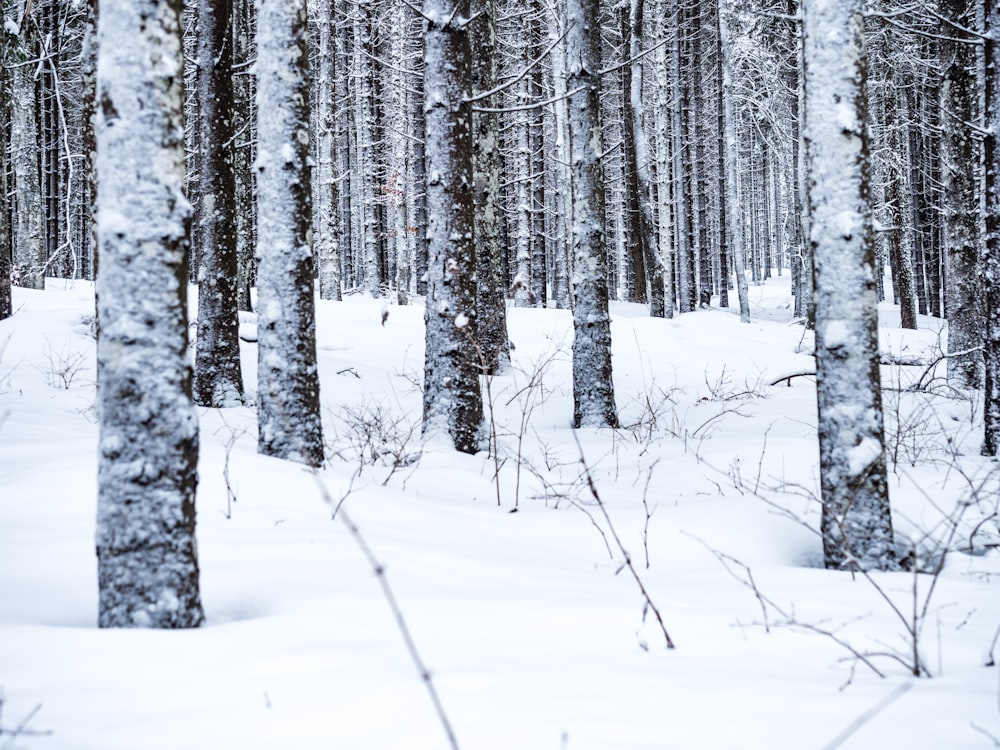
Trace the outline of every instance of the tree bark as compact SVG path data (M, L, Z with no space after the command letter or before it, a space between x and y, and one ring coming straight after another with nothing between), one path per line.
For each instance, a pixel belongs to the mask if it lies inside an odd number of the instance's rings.
M945 252L947 273L946 306L949 352L962 354L948 358L948 381L960 387L981 388L983 375L983 316L980 278L978 197L977 174L980 155L974 133L980 92L977 73L977 49L969 32L976 27L975 0L941 0L942 24L940 46L944 74L941 88L942 132L941 150Z
M195 496L198 449L197 415L191 399L191 370L187 360L186 263L190 207L182 192L184 167L181 80L180 2L176 0L134 0L102 4L99 21L97 156L98 190L98 229L102 261L97 286L102 324L98 341L99 423L98 511L96 537L99 587L99 623L101 627L195 627L202 623L195 536Z
M196 403L208 407L238 406L243 402L243 387L238 333L237 266L235 182L232 153L235 134L232 89L232 39L230 32L232 17L232 0L199 0L198 53L198 120L201 176L200 183L202 205L200 215L201 231L198 236L202 244L198 277L198 322L196 346L194 392Z
M498 113L490 110L496 109L496 96L491 96L480 102L484 111L473 114L474 203L477 264L478 346L483 371L489 374L502 374L510 369L510 352L506 321L505 286L502 274L504 249L501 241L499 220L500 162ZM474 19L471 29L474 60L472 85L475 92L491 91L497 84L495 53L496 47L496 0L475 0L472 9Z
M863 0L807 0L803 3L805 60L805 137L809 189L810 235L815 267L817 393L824 560L827 568L890 569L896 567L884 451L877 332L877 306L874 266L866 103L864 93Z
M315 311L311 233L311 210L308 61L305 39L307 22L305 0L257 0L258 38L257 72L258 150L257 166L258 212L258 450L263 454L320 467L324 459L316 353Z
M477 346L478 324L476 309L476 251L473 239L474 229L472 111L469 101L472 76L472 51L468 26L469 0L424 0L424 96L427 199L428 284L425 311L426 337L423 418L423 433L429 438L447 434L456 449L470 454L479 450L482 415Z
M568 0L567 65L569 100L570 161L572 166L572 284L574 329L573 360L574 424L578 427L618 427L613 388L605 222L600 111L600 33L598 0Z

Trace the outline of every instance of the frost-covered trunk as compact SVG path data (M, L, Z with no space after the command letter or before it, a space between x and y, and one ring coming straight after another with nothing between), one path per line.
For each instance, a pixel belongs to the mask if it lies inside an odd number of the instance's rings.
M409 145L410 152L408 167L407 213L410 218L408 229L409 240L412 246L408 252L414 260L415 291L419 294L427 294L427 269L428 259L427 240L425 158L424 135L425 121L423 110L424 106L422 56L419 49L420 34L413 34L417 41L417 48L412 65L413 71L409 78L411 114L408 119Z
M483 369L489 374L502 374L510 369L510 353L506 320L505 285L502 273L504 248L500 232L499 211L500 176L499 115L495 110L497 97L493 94L479 102L482 110L473 116L475 230L477 261L478 345L480 349ZM475 0L472 9L474 19L471 29L474 60L472 85L476 93L491 91L497 85L496 62L496 5L494 0Z
M198 124L200 149L201 231L198 236L202 245L198 275L198 317L195 364L194 396L198 405L210 407L236 406L243 402L243 389L238 332L236 219L235 184L232 158L234 134L232 83L232 39L230 35L232 0L198 0Z
M341 267L338 224L338 193L335 175L335 114L333 104L333 81L335 74L335 53L333 39L334 10L332 0L311 0L317 29L317 46L318 68L316 80L316 110L314 114L316 123L316 169L314 211L320 297L327 300L341 300Z
M1000 142L1000 28L1000 6L996 0L984 0L986 77L985 84L985 121L987 132L984 139L985 187L985 236L984 277L986 318L985 357L984 434L983 455L996 456L1000 447Z
M657 160L658 257L657 261L663 281L664 296L663 309L664 317L673 318L676 303L673 279L673 259L675 243L675 219L672 201L673 172L672 167L672 141L670 129L670 119L672 104L671 90L669 84L667 45L661 44L655 51L656 89L655 129ZM666 29L668 14L663 12L662 33L675 34L676 30ZM657 7L662 9L662 1Z
M258 452L319 467L324 459L316 352L311 211L308 62L306 46L307 18L305 0L257 0L258 44L257 67L258 155L256 165L258 193L258 225L257 248L258 276Z
M12 302L11 275L12 267L10 217L8 212L7 149L9 126L9 109L6 103L8 95L8 80L9 48L6 29L0 29L2 44L0 44L0 321L12 316ZM4 8L0 5L0 17Z
M977 47L967 30L976 28L976 0L940 0L942 16L940 50L944 72L940 91L943 127L941 148L944 230L947 275L946 312L948 323L948 381L960 387L980 388L982 384L983 315L980 283L978 166L980 157L975 126L978 120L978 100L980 93L977 72Z
M407 190L407 160L408 156L407 121L411 107L409 99L412 95L407 85L406 60L408 41L406 34L406 20L411 10L401 4L391 10L390 30L389 34L392 59L396 61L395 66L387 71L388 80L384 87L388 100L386 108L386 126L383 131L387 146L387 163L388 175L384 188L390 267L394 267L394 281L396 302L401 305L408 305L412 265L407 228L409 224L405 194Z
M645 126L644 79L644 63L641 57L643 40L644 0L631 0L629 16L629 53L631 69L629 100L631 115L632 146L638 197L638 206L643 259L649 292L650 317L664 317L663 270L659 263L660 253L653 209L653 196L649 149Z
M233 60L232 81L234 101L234 120L233 165L235 188L236 213L237 297L239 310L250 311L252 307L251 288L255 282L256 214L254 169L256 145L255 77L250 69L256 58L253 0L234 0L232 22Z
M384 280L381 271L378 233L380 229L377 212L376 183L377 144L375 134L374 64L372 58L376 53L373 42L373 0L363 0L358 3L354 12L354 58L355 70L354 93L354 112L357 166L352 183L358 190L357 210L359 211L363 275L362 288L374 297L380 296Z
M822 511L821 528L826 568L890 569L895 564L884 449L877 334L877 309L872 218L869 202L869 157L864 90L863 0L807 0L803 3L805 59L805 129L812 244L815 266L817 396Z
M732 58L728 19L728 3L723 3L718 9L718 20L720 41L723 100L723 118L725 153L725 186L727 194L726 207L733 212L726 223L731 229L731 246L740 310L741 322L749 322L750 318L747 283L745 269L745 243L742 218L739 211L740 202L738 198L738 172L739 164L736 121L733 104Z
M571 241L573 264L571 279L574 323L573 362L574 424L578 427L614 427L618 424L613 389L606 243L600 112L600 33L598 0L568 0L566 12L569 23L566 36L569 138L569 147L572 178L572 210Z
M468 0L424 0L424 94L428 265L425 315L426 335L423 411L423 433L428 437L448 435L457 450L472 454L479 449L482 413L477 346L476 286L476 252L473 240L474 229L472 111L469 101L472 67Z
M335 106L334 119L339 200L338 210L339 216L341 268L341 287L352 288L356 285L353 262L354 258L354 231L353 212L354 189L351 170L351 139L352 135L351 114L352 108L348 106ZM339 105L344 105L349 101L350 89L348 82L352 68L351 55L353 32L352 25L347 22L351 12L349 0L334 0L336 18L334 38L336 64L333 85L333 101Z
M34 73L36 68L37 51L35 19L33 13L38 8L28 0L18 0L14 7L17 29L5 28L5 44L9 44L11 90L10 158L13 177L12 193L13 265L13 281L18 286L35 289L44 289L46 262L44 222L38 149L39 144Z
M81 252L84 260L84 278L92 279L96 278L97 248L96 223L94 213L97 197L95 128L96 122L96 73L97 57L96 0L87 0L81 49L80 138L82 151L80 163L85 204L84 233Z
M519 307L530 307L540 303L533 297L531 273L532 261L531 252L530 173L529 112L523 108L514 113L516 137L513 174L508 177L516 184L515 221L515 273L512 285L514 306ZM528 81L526 76L517 86L515 100L519 106L524 106L528 99ZM530 55L522 48L521 65L528 65Z
M101 627L195 627L203 621L195 540L195 499L198 440L197 414L191 399L191 371L187 357L186 267L190 207L183 195L182 67L179 0L135 0L102 4L99 19L97 158L98 192L98 232L101 260L97 284L101 325L97 347L100 428L96 541L99 585L99 623Z
M674 265L676 297L679 313L689 312L694 309L694 272L690 231L691 215L688 178L691 169L684 131L687 86L681 79L684 14L680 3L675 3L672 10L673 25L674 31L670 46L670 69L672 98L671 115L672 160L675 243Z

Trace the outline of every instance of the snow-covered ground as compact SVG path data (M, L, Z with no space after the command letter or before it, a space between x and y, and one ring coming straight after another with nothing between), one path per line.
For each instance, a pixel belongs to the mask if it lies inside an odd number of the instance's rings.
M1000 655L1000 560L995 463L979 457L980 401L950 397L923 365L884 366L896 531L903 545L916 545L924 569L934 566L928 535L950 546L941 574L876 574L870 579L822 570L819 545L814 383L808 376L771 385L779 376L811 371L811 337L792 323L786 277L751 289L754 323L742 326L734 312L712 309L670 320L650 320L640 305L613 305L614 376L623 430L571 430L570 315L565 311L510 309L515 368L488 383L488 417L500 440L499 481L490 455L465 456L419 441L423 337L422 307L392 307L382 326L383 301L359 298L318 304L318 342L329 465L317 476L297 465L257 456L253 409L202 410L198 532L206 626L194 631L97 630L94 345L86 319L93 307L92 285L51 280L45 293L15 290L15 317L0 323L0 749L67 750L342 748L412 750L447 748L447 739L372 567L342 520L352 519L380 563L461 747L491 750L904 748L953 750L1000 747L1000 669L985 664ZM922 331L902 332L887 305L881 345L899 360L932 360L943 341L935 321L921 318ZM676 647L671 651L614 538L617 533ZM246 383L255 382L256 345L243 343ZM920 658L931 677L911 676L914 621ZM900 390L923 376L935 393ZM588 470L611 524L586 484Z

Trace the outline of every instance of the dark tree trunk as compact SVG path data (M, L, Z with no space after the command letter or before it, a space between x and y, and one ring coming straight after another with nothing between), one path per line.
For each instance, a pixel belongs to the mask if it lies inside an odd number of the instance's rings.
M230 32L232 17L232 0L198 0L198 125L200 146L201 232L197 235L202 243L198 276L198 320L195 365L194 398L199 405L209 407L237 406L243 402L243 389L238 332L237 303L236 185L233 168L234 121L232 87L232 39Z

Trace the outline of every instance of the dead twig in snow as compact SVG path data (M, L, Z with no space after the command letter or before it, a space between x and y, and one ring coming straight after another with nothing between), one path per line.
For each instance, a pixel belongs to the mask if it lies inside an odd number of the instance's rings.
M427 690L438 717L447 736L450 748L458 750L459 746L451 725L432 679L432 674L420 655L397 600L387 579L385 566L379 561L363 536L359 528L351 519L344 508L342 500L334 514L341 519L377 577L383 593L395 620L411 658ZM333 508L333 500L321 479L317 476L316 481L323 500Z
M663 634L667 649L674 649L675 645L666 628L660 612L653 602L632 562L631 557L618 536L606 507L601 499L586 461L578 436L574 430L573 434L580 456L580 460L590 493L599 507L611 534L624 560L624 566L628 568L640 590L645 602L645 608L653 612Z

